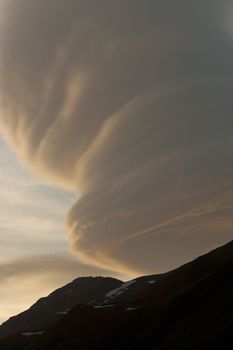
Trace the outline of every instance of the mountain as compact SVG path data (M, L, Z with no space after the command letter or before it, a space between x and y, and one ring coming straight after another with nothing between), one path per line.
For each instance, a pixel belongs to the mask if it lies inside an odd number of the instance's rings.
M46 297L38 300L31 308L16 316L11 318L0 326L0 337L6 336L11 334L32 332L36 330L45 328L62 318L71 308L78 304L86 304L99 299L105 294L115 288L119 287L124 283L121 281L113 278L93 277L82 277L76 279L63 287L58 289Z
M233 266L233 241L177 269L161 275L146 276L124 283L120 282L113 290L105 292L90 303L80 303L73 307L56 322L45 328L36 328L32 334L19 333L0 339L0 350L73 350L77 349L84 350L116 349L123 348L128 350L151 349L165 350L172 349L212 349L216 348L233 349L233 342L232 338L233 332L233 282L232 278Z

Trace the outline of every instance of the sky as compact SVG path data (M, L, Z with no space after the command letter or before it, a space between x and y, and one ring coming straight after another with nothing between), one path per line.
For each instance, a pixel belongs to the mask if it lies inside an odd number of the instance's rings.
M64 217L69 207L76 200L76 196L70 192L47 185L41 181L26 167L22 165L20 161L1 137L0 139L0 259L0 322L1 322L27 308L40 297L45 295L57 288L79 276L105 274L107 271L101 271L82 265L75 256L70 253Z
M22 166L11 149L5 143L3 139L0 142L0 163L1 171L0 175L1 197L0 227L1 241L1 254L0 261L2 262L7 260L10 255L19 258L29 254L49 254L54 251L61 253L67 253L65 232L64 213L76 198L73 194L60 190L48 186L37 179L26 169Z
M144 274L164 272L176 267L232 239L233 217L232 159L233 133L233 102L232 98L233 78L233 7L231 1L175 0L60 0L0 0L0 132L5 141L1 141L1 242L3 271L10 271L9 283L13 285L22 273L27 275L26 284L40 285L40 293L49 288L48 278L56 272L53 285L63 281L66 274L108 274L130 278ZM45 280L33 283L36 276ZM3 274L3 281L8 277L8 272Z

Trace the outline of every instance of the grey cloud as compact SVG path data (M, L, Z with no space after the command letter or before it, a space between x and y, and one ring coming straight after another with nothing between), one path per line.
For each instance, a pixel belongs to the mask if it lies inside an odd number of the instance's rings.
M76 191L79 198L69 214L67 220L73 247L83 261L87 263L130 274L152 271L160 271L182 263L212 246L230 240L229 228L219 229L227 221L231 227L231 216L222 214L231 211L232 181L232 118L233 104L231 96L233 81L232 63L233 54L231 29L228 22L232 7L228 0L210 2L175 0L170 1L108 0L92 1L54 0L48 1L21 0L6 2L6 19L1 29L1 98L2 102L1 123L7 138L13 143L20 154L44 176ZM213 228L214 222L218 222L218 235Z

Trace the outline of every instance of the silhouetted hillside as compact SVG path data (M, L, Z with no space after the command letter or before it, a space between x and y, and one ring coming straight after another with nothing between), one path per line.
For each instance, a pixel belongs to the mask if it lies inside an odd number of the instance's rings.
M96 350L110 349L117 350L123 348L131 350L152 349L164 350L177 349L233 349L232 335L233 331L233 282L231 277L233 270L233 241L177 269L165 274L150 276L146 276L124 283L116 282L120 285L111 291L105 292L94 302L89 305L82 303L75 306L51 326L43 329L38 329L32 334L18 334L1 339L0 344L1 350Z
M104 294L117 287L121 286L123 282L117 279L100 277L82 277L76 279L63 287L58 289L46 297L40 299L29 309L16 316L11 318L0 326L0 337L16 333L28 332L32 332L38 329L47 327L61 318L73 307L78 304L85 304L100 299Z

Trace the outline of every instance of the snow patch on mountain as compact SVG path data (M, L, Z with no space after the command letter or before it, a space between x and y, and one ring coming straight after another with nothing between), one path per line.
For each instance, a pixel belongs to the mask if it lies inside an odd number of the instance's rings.
M124 283L119 287L111 291L106 294L105 295L106 300L105 300L104 304L105 303L110 299L113 299L126 292L130 286L136 282L136 280L133 280L129 281L125 283Z
M22 336L29 336L38 335L42 335L43 333L43 331L39 331L37 332L30 332L22 333Z
M135 310L139 308L139 306L137 307L130 307L126 308L126 311L131 311Z
M95 305L97 306L93 306L93 308L98 309L112 307L117 306L115 305Z

